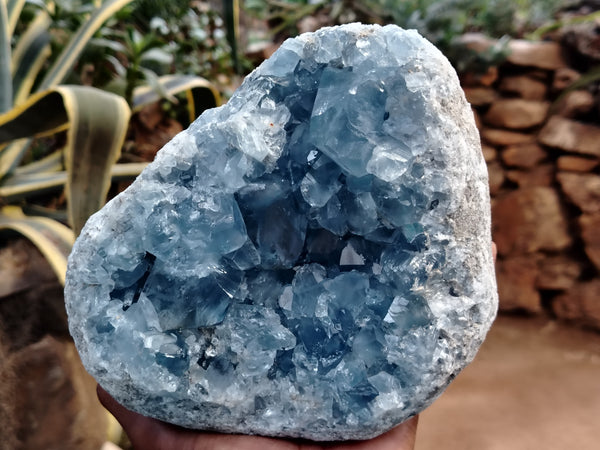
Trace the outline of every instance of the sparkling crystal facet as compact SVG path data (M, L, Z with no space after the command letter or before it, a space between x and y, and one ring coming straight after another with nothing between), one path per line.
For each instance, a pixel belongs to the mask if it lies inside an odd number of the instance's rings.
M116 399L140 413L188 427L229 432L303 437L316 440L365 439L381 433L426 407L473 357L493 319L497 303L490 245L490 224L487 175L473 118L453 70L442 54L412 30L353 24L321 30L289 41L248 77L225 106L208 111L164 148L133 185L89 220L71 254L65 293L71 329L85 366Z

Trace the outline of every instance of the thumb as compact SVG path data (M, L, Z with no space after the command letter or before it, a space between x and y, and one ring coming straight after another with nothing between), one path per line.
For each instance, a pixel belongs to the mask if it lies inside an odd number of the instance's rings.
M171 426L155 419L149 418L129 410L120 404L98 384L97 389L97 394L101 403L117 420L121 425L135 448L144 449L179 448L181 447L173 447L176 443L177 432L170 430Z
M97 389L98 397L103 406L118 420L127 434L134 448L144 450L174 449L181 450L222 449L231 449L242 448L246 450L288 450L297 449L298 446L274 439L255 436L229 435L214 433L208 433L185 429L155 419L149 418L129 410L120 404L98 384Z

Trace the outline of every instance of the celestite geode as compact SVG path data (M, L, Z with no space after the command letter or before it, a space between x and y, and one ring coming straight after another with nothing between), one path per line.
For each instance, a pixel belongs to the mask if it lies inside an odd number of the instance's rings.
M65 292L71 331L87 370L118 400L135 411L186 427L226 432L302 437L315 440L367 439L381 433L427 407L474 356L495 315L497 300L491 250L487 175L473 118L453 69L439 51L412 30L353 24L321 30L286 41L274 55L250 75L226 105L206 112L162 150L132 186L89 219L71 254Z

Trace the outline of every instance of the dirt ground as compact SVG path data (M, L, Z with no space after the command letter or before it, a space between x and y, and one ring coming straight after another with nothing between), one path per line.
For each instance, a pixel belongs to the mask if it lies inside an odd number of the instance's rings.
M473 363L463 371L441 397L421 415L418 432L416 450L518 450L559 449L600 450L600 333L588 332L547 320L515 317L499 317Z

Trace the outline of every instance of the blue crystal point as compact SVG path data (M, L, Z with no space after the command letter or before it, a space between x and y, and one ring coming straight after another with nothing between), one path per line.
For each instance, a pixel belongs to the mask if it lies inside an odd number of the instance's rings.
M319 30L288 41L248 77L226 105L206 112L159 152L155 160L129 188L89 219L70 256L65 293L71 331L86 368L115 398L134 411L186 427L225 432L298 437L316 440L367 439L382 433L428 406L475 354L495 315L497 300L490 244L490 218L486 171L472 114L449 62L416 32L398 28L353 24Z

